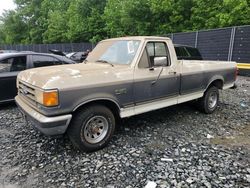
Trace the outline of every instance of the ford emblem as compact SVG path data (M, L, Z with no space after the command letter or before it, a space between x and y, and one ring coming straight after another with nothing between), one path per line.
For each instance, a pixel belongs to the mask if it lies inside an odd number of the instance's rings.
M23 93L26 95L29 93L27 88L25 87L23 87Z

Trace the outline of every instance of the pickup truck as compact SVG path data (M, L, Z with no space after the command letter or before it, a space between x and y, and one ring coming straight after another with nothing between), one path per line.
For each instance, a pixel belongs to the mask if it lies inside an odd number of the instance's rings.
M209 114L215 111L219 100L219 89L227 89L233 87L235 83L237 73L236 62L185 60L177 60L176 54L173 43L169 38L148 36L139 36L137 37L127 37L110 39L101 41L89 55L85 61L80 64L62 65L54 67L46 67L27 70L19 73L17 81L18 94L15 98L17 104L27 119L31 121L34 127L46 135L58 135L67 133L74 146L83 151L92 151L100 149L107 145L113 135L117 122L120 118L124 118L189 101L195 100L202 111Z

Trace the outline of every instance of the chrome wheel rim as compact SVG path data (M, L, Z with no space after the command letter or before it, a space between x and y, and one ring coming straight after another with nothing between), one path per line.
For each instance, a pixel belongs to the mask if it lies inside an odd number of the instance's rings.
M208 104L210 109L211 109L215 108L217 104L217 100L218 98L217 93L213 92L214 93L211 93L208 99Z
M105 117L101 116L94 116L88 120L84 129L84 134L83 134L86 141L92 144L94 144L98 143L104 139L108 132L108 121Z

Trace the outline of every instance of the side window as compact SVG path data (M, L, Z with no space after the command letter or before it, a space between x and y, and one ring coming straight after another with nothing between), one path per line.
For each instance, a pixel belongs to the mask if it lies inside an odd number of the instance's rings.
M16 57L12 58L12 62L11 69L10 71L12 72L25 70L26 68L26 56L19 56L21 57Z
M150 67L148 59L147 51L148 50L144 49L143 53L138 66L140 68L149 68Z
M185 47L175 47L177 57L180 61L180 59L184 59L190 56L188 52L186 51Z
M179 60L179 56L180 58L182 56L182 52L180 47L175 47L176 54Z
M21 71L26 69L26 56L19 56L21 57L16 57L10 58L0 61L0 73L7 72L12 72Z
M164 43L155 43L155 56L158 57L167 57L167 53L166 44Z
M151 65L154 66L169 66L170 64L170 58L169 53L167 47L167 45L163 42L148 42L146 46L150 62Z
M153 42L147 43L147 46L146 46L149 57L154 56L155 56L155 46Z
M48 66L52 66L55 65L55 59L53 57L47 56L37 55L33 55L33 63L35 68L40 67Z
M198 49L194 48L186 48L189 53L192 57L200 57L201 59L201 55Z
M10 72L11 64L11 59L3 59L5 60L1 60L0 63L0 73Z
M186 48L183 48L184 53L184 57L192 58L190 57L192 57L189 50L187 49L189 48L184 47Z

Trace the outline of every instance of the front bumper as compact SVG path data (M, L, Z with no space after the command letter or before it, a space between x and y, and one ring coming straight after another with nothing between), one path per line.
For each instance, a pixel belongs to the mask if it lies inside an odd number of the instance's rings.
M23 101L19 96L16 96L15 99L17 105L21 111L27 118L32 124L33 126L41 132L46 135L60 135L65 133L72 118L72 116L71 114L59 116L51 117L47 117L43 115L36 111L24 102Z

